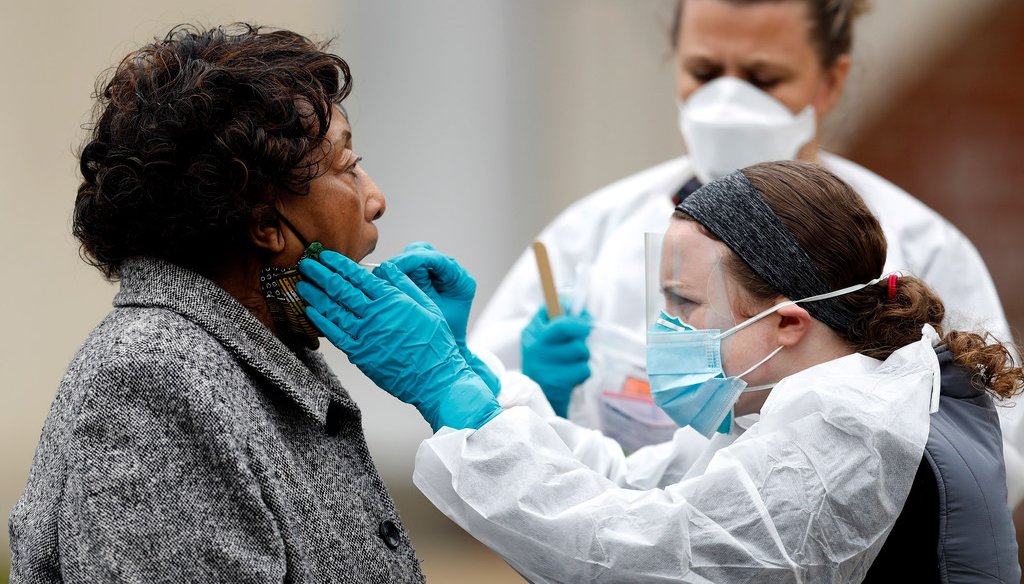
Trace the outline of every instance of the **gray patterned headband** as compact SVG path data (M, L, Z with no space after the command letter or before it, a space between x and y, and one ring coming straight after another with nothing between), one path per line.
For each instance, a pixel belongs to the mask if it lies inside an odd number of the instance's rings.
M746 177L738 170L703 186L678 205L677 210L687 213L720 239L764 280L783 295L792 300L807 298L832 291L826 279ZM802 304L814 318L843 333L848 332L854 319L851 312L834 297Z

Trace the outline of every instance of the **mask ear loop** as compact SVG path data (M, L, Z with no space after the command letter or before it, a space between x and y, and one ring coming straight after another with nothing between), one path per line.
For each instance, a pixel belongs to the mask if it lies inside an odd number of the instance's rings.
M779 353L784 347L781 345L771 352L765 357L750 367L742 373L735 377L742 378L756 369L768 361ZM750 391L754 390L754 388L749 388L744 391ZM760 386L754 386L757 387L762 387Z
M311 246L309 242L282 213L275 208L272 208L273 211L284 225L293 232L293 233L300 241L304 245L303 249L307 249Z
M745 375L751 372L765 364L778 353L782 349L782 345L778 345L776 349L768 353L769 356L756 363L749 369L736 376L740 379ZM767 383L763 385L752 385L749 387L743 387L743 393L749 393L753 391L767 391L776 385L773 383Z
M772 306L758 314L721 333L716 337L720 339L733 334L745 328L778 310L784 307L789 306L832 298L855 292L867 287L878 283L888 278L890 274L886 274L869 282L850 286L842 289L797 300L788 300ZM893 272L894 275L900 272Z
M773 306L752 317L728 330L716 335L719 339L735 333L780 309L786 306L796 305L800 303L811 302L840 296L857 291L885 280L889 278L891 287L894 278L899 276L901 272L897 271L872 280L866 283L851 286L828 293L817 295L794 301L786 301ZM764 358L736 377L742 378L774 357L782 350L784 346L779 346ZM772 389L775 383L744 388L743 393L765 391Z

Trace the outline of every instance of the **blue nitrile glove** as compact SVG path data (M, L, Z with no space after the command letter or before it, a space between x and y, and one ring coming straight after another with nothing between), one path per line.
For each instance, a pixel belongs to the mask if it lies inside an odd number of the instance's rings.
M500 390L500 380L466 345L466 336L469 316L476 289L476 283L472 276L453 258L437 251L426 242L416 242L407 246L401 254L389 260L412 280L441 311L453 335L461 354L474 371L482 378L496 396Z
M591 330L590 318L585 311L581 316L562 315L549 322L546 307L542 306L522 332L522 372L540 385L556 414L566 418L571 394L574 388L589 378L591 374L588 363L590 353L585 341Z
M298 283L298 292L309 305L306 314L332 343L347 354L350 361L379 386L402 401L416 406L435 432L443 426L459 429L478 428L502 411L490 389L464 360L440 311L419 288L392 264L385 261L374 276L349 259L335 252L323 251L318 262L307 259L300 261L300 269L306 281Z

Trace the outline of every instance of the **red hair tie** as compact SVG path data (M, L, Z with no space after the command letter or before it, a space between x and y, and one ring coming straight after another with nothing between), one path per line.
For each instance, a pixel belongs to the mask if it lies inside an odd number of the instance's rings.
M897 274L891 274L888 278L888 301L893 302L896 298L897 282L899 275Z

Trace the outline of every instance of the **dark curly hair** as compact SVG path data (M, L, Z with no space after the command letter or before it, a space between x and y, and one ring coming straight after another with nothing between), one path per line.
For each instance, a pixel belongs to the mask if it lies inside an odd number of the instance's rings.
M73 233L80 240L83 259L115 280L125 259L146 254L198 269L213 255L242 243L248 226L265 211L276 192L304 194L329 146L324 139L335 107L351 92L352 79L347 62L324 51L329 43L319 44L293 32L240 23L205 30L185 25L176 26L164 37L127 55L104 82L98 82L95 124L79 155L82 178L75 203Z

